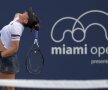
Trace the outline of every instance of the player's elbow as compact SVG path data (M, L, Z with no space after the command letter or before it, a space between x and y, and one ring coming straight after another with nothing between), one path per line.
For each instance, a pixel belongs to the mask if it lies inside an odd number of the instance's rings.
M12 50L12 53L16 53L18 51L19 45L19 41L13 41L12 44L12 48L11 46Z
M12 51L13 53L17 53L18 49L18 47L13 47Z

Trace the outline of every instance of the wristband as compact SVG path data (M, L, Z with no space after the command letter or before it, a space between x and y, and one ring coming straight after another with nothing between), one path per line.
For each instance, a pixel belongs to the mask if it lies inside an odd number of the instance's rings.
M2 52L1 50L0 53L0 59L2 59L2 54L1 56Z

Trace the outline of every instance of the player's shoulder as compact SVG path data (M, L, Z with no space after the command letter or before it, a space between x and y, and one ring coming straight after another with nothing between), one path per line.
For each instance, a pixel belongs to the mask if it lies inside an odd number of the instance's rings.
M20 13L16 13L14 18L16 18L20 16L21 14Z
M16 21L15 21L12 26L16 28L20 28L24 29L24 27L20 22Z

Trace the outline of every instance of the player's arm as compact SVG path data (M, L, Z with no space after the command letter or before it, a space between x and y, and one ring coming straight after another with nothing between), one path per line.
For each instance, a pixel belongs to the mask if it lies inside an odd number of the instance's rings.
M18 51L19 45L19 41L12 41L11 46L12 47L2 52L1 55L2 57L6 57L10 56L14 54Z
M1 54L2 57L6 57L11 56L17 52L19 47L20 38L22 34L22 30L23 32L22 28L19 23L14 23L12 27L11 34L11 47L3 51Z

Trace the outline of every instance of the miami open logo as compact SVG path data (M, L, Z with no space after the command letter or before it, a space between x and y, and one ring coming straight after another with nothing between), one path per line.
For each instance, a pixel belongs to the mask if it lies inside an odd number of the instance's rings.
M105 39L108 40L107 29L103 24L104 23L95 22L87 24L89 25L85 25L81 22L81 18L82 20L83 18L88 16L93 15L95 16L95 14L102 15L102 17L108 17L108 13L104 11L100 10L92 10L88 11L82 14L77 18L71 17L65 17L61 18L55 22L53 26L52 25L51 34L51 38L53 42L57 43L61 43L63 42L65 38L67 33L70 33L71 35L70 41L71 40L73 40L73 42L80 43L84 42L85 38L86 40L87 35L87 31L91 29L90 28L94 26L96 27L100 27L101 29L104 33ZM87 55L89 51L92 55L93 55L97 54L99 58L100 57L102 56L100 55L107 54L108 54L108 47L100 46L101 47L96 47L94 46L89 49L88 50L88 45L86 42L83 46L79 46L69 47L64 44L62 46L52 47L51 48L51 54L54 55L68 55L66 54L71 55ZM56 27L60 24L58 23L65 22L65 20L72 20L74 23L70 26L72 26L72 28L64 30L62 34L60 34L61 37L57 39L55 34L53 33L58 31L56 29ZM80 38L75 38L78 36L75 36L76 31L77 32L81 32L82 33L82 37ZM64 27L63 25L62 27Z

